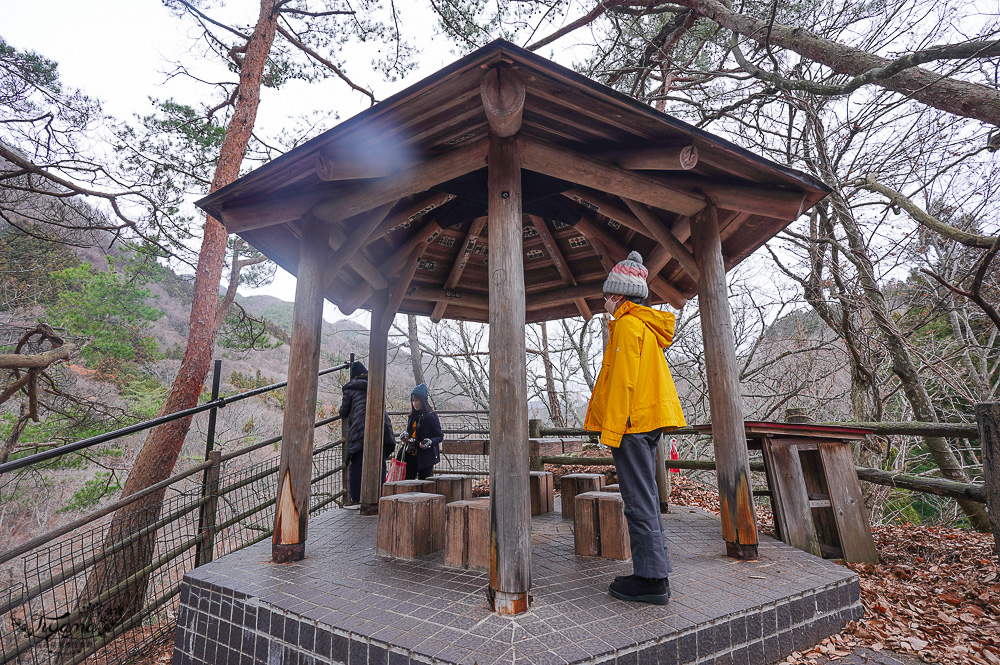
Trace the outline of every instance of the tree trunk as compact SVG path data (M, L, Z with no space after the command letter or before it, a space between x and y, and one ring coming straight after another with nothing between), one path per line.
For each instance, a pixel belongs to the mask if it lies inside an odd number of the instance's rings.
M407 315L408 327L408 340L411 364L414 378L415 385L424 384L426 383L423 372L421 358L421 353L416 315Z
M868 254L863 235L839 197L835 193L831 199L838 218L845 232L854 255L853 260L858 271L859 280L872 313L874 322L884 335L893 371L899 380L905 396L912 409L914 420L921 422L938 422L938 416L919 374L917 367L912 358L905 338L894 322L875 277L873 265ZM924 436L926 446L946 479L967 483L969 479L953 449L943 436ZM969 500L956 499L975 529L982 532L990 532L990 522L983 505Z
M160 413L164 415L197 406L210 367L219 323L219 288L227 249L227 232L220 222L208 215L196 273L187 347L177 375ZM240 71L240 77L233 115L227 128L211 188L213 192L237 179L255 122L263 73L274 38L280 0L261 0L258 22L247 44ZM168 477L172 472L191 424L190 417L162 425L151 430L133 465L122 493L125 497ZM93 569L84 590L77 599L78 608L150 563L155 546L155 534L108 558ZM147 574L105 603L90 610L92 622L104 633L141 610L149 579ZM157 519L165 490L161 490L118 511L112 521L104 542L105 549Z
M546 392L548 401L550 416L554 426L559 427L565 427L566 425L560 408L559 397L555 384L552 365L548 345L546 324L544 321L540 323L542 348L540 350L544 368L546 387Z

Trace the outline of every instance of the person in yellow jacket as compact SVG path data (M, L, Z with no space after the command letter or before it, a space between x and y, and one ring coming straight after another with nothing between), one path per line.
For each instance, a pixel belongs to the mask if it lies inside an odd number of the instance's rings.
M632 252L613 268L603 286L606 310L615 318L609 325L609 340L589 405L584 426L586 430L600 432L601 442L610 447L615 464L629 532L634 575L618 577L610 584L609 591L614 598L663 605L670 599L668 575L671 569L667 552L656 484L656 452L662 432L686 425L676 391L663 351L673 341L674 314L643 306L642 301L648 296L648 273L638 252Z

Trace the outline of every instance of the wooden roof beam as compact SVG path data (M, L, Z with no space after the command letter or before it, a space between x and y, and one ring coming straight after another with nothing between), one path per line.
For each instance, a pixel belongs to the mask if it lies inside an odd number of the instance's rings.
M455 198L454 195L441 192L430 192L429 195L416 200L412 203L389 215L383 220L369 238L366 244L370 244L392 232L398 226L417 220Z
M323 274L323 284L328 286L348 262L360 249L366 240L385 217L393 206L393 201L367 213L353 231L340 246L329 260Z
M492 133L500 137L509 137L518 133L521 128L525 96L524 86L514 71L506 66L500 65L486 72L481 81L480 91L483 107Z
M386 330L390 327L395 316L409 287L424 252L427 248L427 244L420 244L413 248L407 260L400 278L395 284L390 292L387 305L381 323L382 329Z
M694 215L705 207L706 201L703 195L677 187L659 178L626 170L620 167L568 149L522 135L519 139L523 168L605 192L633 199L660 208L685 215Z
M457 255L444 287L447 290L456 288L478 241L479 236L487 220L485 216L474 219L470 227L461 250ZM431 315L431 320L436 323L443 318L448 303L443 300L436 304Z
M657 242L668 249L673 256L693 279L697 282L700 272L693 255L673 234L650 209L638 202L625 198L625 202L636 216L644 225Z
M551 258L564 282L568 286L575 286L577 283L568 264L558 246L554 237L543 218L535 216L529 216L532 221L547 252ZM589 306L584 298L576 298L575 303L582 317L586 322L593 316Z
M693 169L698 164L699 156L697 148L692 144L681 146L670 146L608 151L595 155L606 161L614 163L623 168L631 170L648 170L685 171Z
M456 289L444 289L428 287L423 285L414 285L409 291L405 297L410 300L428 302L444 302L474 308L487 309L489 305L489 295ZM602 294L603 282L599 282L530 294L526 298L526 309L535 310L559 304L571 303L580 298L597 297Z
M382 272L359 250L349 258L348 265L364 279L376 291L388 288L388 283ZM328 225L328 244L335 252L344 245L348 238L345 232L335 225Z
M429 245L440 233L442 229L436 220L429 220L404 243L393 252L386 260L382 261L384 276L390 277L403 268L406 264L415 248L421 245ZM369 298L373 291L369 285L364 285L342 299L338 306L342 313L349 315Z
M430 159L390 176L367 183L338 196L331 200L316 205L311 212L325 222L337 222L390 202L395 202L407 196L417 193L484 167L486 163L487 139L482 139Z
M398 165L380 160L357 160L347 161L329 157L323 153L317 155L316 174L321 180L329 182L346 180L379 178L388 176L398 171Z

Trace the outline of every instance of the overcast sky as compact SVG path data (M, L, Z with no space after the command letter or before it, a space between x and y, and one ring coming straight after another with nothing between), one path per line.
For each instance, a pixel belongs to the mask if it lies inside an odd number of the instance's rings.
M207 88L184 77L169 76L180 60L192 67L192 39L198 32L191 21L180 21L156 0L38 0L31 2L0 0L0 34L12 46L37 52L59 63L61 81L101 101L106 112L121 119L153 111L149 98L173 99L194 104L206 98ZM422 0L401 3L404 35L419 48L418 65L405 79L384 83L378 74L368 74L372 55L361 48L345 50L348 72L356 81L372 86L378 99L385 98L459 58L450 40L440 35L432 13ZM263 89L257 127L261 136L276 135L292 116L315 110L336 112L343 121L368 107L367 98L333 79L320 85L291 81L279 91ZM232 0L223 7L208 7L212 15L237 26L254 22L260 4L254 0ZM272 285L252 293L266 293L291 301L294 295L294 278L281 270ZM232 79L232 75L218 69L201 72L206 79ZM341 318L335 308L327 304L327 319ZM351 318L367 322L367 315L360 312Z

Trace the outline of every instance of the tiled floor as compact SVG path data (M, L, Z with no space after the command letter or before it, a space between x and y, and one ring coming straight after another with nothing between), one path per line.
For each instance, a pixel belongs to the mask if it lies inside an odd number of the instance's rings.
M676 507L665 519L673 568L670 605L659 607L618 601L608 596L607 585L615 575L631 573L631 563L578 557L574 554L571 524L561 518L557 504L555 512L533 518L532 611L514 618L493 615L486 602L487 574L444 567L440 551L419 561L387 560L374 555L377 518L360 516L357 511L332 510L311 520L305 561L282 565L271 564L268 541L236 553L189 573L182 590L174 663L327 663L397 665L412 663L554 663L695 663L772 663L835 632L861 613L856 576L846 569L764 537L758 562L740 562L726 558L718 519L699 510Z

